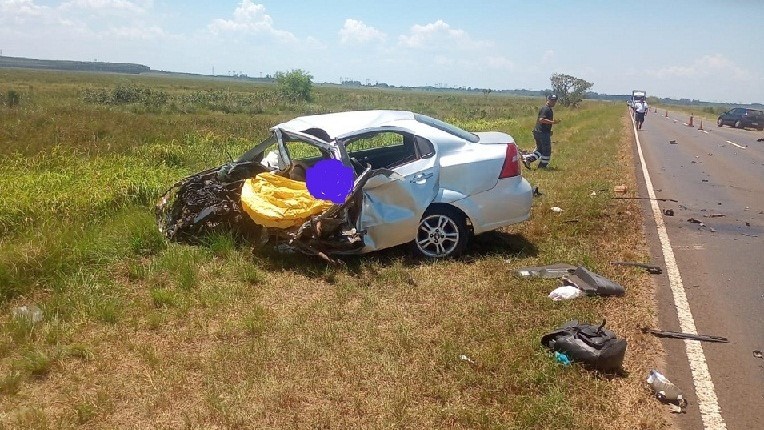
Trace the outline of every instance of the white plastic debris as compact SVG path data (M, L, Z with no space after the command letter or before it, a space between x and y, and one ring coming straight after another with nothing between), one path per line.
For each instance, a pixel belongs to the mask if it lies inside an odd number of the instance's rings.
M681 413L685 411L687 404L687 402L683 395L682 391L674 385L671 381L658 371L653 369L649 373L648 377L646 381L651 388L655 396L662 402L670 404L674 413Z
M551 207L551 210L554 212L558 212L556 213L562 212L562 209L559 207L558 207L554 206L556 207Z
M473 360L466 355L465 354L461 354L459 357L460 360L465 361L469 363L474 365L475 363Z
M30 324L35 324L43 320L43 313L41 309L35 305L29 306L21 306L13 309L12 314L14 318L27 320Z
M584 294L580 289L574 286L568 285L558 287L549 294L549 298L555 301L574 299L579 297Z

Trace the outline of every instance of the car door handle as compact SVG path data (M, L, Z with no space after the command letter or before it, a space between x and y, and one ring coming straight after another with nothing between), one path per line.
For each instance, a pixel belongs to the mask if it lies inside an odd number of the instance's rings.
M426 180L431 178L433 175L433 173L421 173L416 175L415 175L410 182L413 183L421 183Z

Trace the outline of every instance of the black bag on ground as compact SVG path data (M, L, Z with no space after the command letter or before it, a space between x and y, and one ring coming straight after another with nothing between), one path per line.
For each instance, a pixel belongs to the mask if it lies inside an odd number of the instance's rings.
M581 363L588 367L602 371L613 371L621 369L627 346L626 340L618 338L615 333L604 328L605 320L598 326L587 324L581 324L576 320L572 320L556 330L542 336L541 344L555 351L565 353L572 361Z

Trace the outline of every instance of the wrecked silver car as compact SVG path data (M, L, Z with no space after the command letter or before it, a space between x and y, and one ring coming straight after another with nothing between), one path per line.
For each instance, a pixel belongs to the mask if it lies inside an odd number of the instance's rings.
M160 230L170 240L195 241L204 234L222 229L232 231L260 244L269 243L329 259L331 255L364 253L409 243L417 254L430 258L443 258L458 255L464 250L471 236L526 220L530 214L532 191L530 184L522 177L518 149L512 137L502 132L470 132L430 117L406 111L370 110L303 116L272 127L270 137L231 162L190 176L173 185L157 204L156 211ZM352 178L342 199L331 201L317 199L314 192L307 193L312 175L329 184L336 181L317 171L321 161L331 160L351 172Z

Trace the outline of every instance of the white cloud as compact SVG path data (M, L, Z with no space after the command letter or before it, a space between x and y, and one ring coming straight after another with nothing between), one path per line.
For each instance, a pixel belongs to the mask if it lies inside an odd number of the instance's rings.
M501 56L491 56L484 59L484 64L486 64L491 68L501 70L512 70L515 68L515 64L510 60L505 57Z
M234 10L233 19L215 19L208 26L209 31L217 35L229 33L263 34L272 36L284 41L292 42L297 40L295 36L290 32L276 29L273 24L273 19L266 12L265 6L261 4L255 4L250 0L242 0L241 4Z
M424 25L416 25L412 26L408 35L403 35L399 36L399 43L401 46L413 49L437 49L442 50L447 49L452 50L454 49L465 50L479 49L491 46L489 42L477 41L473 40L464 30L451 28L450 25L439 19L438 21Z
M751 78L751 72L739 66L721 54L716 54L712 55L706 55L693 61L691 65L678 65L670 66L647 72L652 76L660 78L695 78L713 76L726 76L735 80L746 80Z
M373 42L384 42L386 39L386 34L373 27L367 25L360 21L353 19L346 19L342 29L339 30L340 41L344 44L363 44Z
M455 65L456 61L452 58L447 57L440 55L434 58L434 62L436 65L443 66L451 66Z
M145 27L137 26L135 27L119 27L111 28L108 32L109 35L120 38L139 40L149 40L167 37L168 35L163 29L157 26Z
M21 23L25 22L27 18L39 18L45 14L49 8L35 4L33 0L0 0L0 22L14 22Z
M73 0L62 3L60 7L61 10L76 9L88 10L94 12L123 12L142 13L146 12L145 7L141 6L137 2L125 0Z

